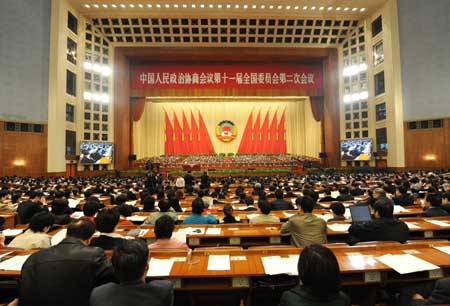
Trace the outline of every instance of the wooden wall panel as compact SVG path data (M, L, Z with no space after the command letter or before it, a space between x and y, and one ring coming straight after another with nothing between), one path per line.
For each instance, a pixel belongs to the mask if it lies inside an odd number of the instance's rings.
M407 128L407 123L404 124L405 146L405 162L407 168L450 168L450 118L445 118L443 128L421 129L411 130ZM435 160L426 159L433 156Z
M329 155L328 166L339 166L339 122L338 83L338 61L336 49L322 48L175 48L143 47L139 48L117 47L115 52L115 166L118 170L128 168L128 155L132 153L132 131L130 115L130 100L135 98L170 96L176 97L185 96L259 96L268 97L285 96L299 96L320 97L324 102L324 120L323 124L324 134L322 141L324 151ZM322 64L324 73L324 88L319 90L298 90L294 89L286 90L275 89L263 90L231 89L166 89L134 90L130 89L130 78L129 70L132 65L150 64L148 63L163 64L215 64L219 63L264 64Z
M0 121L0 159L1 163L0 170L0 176L19 175L24 175L37 176L45 174L47 171L47 125L44 125L44 133L20 132L16 132L6 131L4 128L4 122ZM23 160L25 164L22 166L17 166L12 163L17 160Z

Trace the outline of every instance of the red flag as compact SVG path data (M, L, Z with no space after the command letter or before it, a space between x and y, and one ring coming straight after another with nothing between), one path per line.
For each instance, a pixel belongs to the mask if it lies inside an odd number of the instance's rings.
M286 153L286 145L285 126L285 112L284 110L278 126L277 133L277 153Z
M184 153L187 154L191 154L192 152L192 139L191 130L190 128L185 114L183 110L183 143Z
M239 146L238 153L249 153L251 149L251 143L253 120L253 112L251 112L248 118L244 132Z
M256 119L255 122L253 129L252 145L252 149L250 153L260 153L261 151L261 138L260 119L260 111L259 111Z
M215 152L208 132L202 116L200 112L199 113L199 121L200 137L201 149L202 153L213 153Z
M174 154L174 146L173 137L174 131L168 115L166 111L165 112L165 153L166 155L170 155Z
M269 111L267 111L262 125L261 132L261 145L260 152L263 153L269 153L268 142L268 138L269 120Z
M272 119L269 131L269 137L268 141L269 153L276 153L277 147L276 139L277 131L277 112L276 110Z
M197 154L201 152L199 150L200 146L200 142L199 144L200 139L199 130L196 121L192 112L191 110L191 118L190 116L191 124L191 142L192 150L191 150L193 154Z
M183 139L182 130L182 129L175 112L173 113L174 121L174 154L184 154L183 143L182 137Z

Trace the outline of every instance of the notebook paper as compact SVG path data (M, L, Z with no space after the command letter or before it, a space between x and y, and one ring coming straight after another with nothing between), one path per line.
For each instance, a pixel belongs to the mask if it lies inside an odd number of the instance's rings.
M3 231L3 235L6 237L13 237L18 235L22 233L23 231L23 229L6 229L4 230Z

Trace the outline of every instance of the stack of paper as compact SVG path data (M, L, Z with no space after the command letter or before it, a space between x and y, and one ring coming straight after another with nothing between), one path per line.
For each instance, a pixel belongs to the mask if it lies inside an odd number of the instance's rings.
M30 255L21 255L19 256L15 256L11 258L0 263L0 270L20 271L21 271L23 265Z
M128 220L134 222L132 221L137 222L141 222L145 221L146 217L147 216L132 215L134 216L130 216L126 218Z
M208 228L206 231L206 235L220 235L221 231L221 228L219 227L216 227L212 228Z
M276 256L262 257L261 260L264 266L265 274L269 275L284 274L294 275L298 275L298 271L297 267L298 263L299 255L291 255L286 258L281 258L280 256Z
M51 237L51 245L54 246L58 244L65 238L67 233L67 229L65 228L63 229L62 229L57 233Z
M405 222L405 223L408 227L410 229L419 229L420 227L415 224L416 223L410 222Z
M425 221L433 224L436 225L443 227L450 227L450 223L449 225L447 222L436 220L425 220Z
M177 240L182 242L186 242L186 233L185 229L181 229L183 228L179 229L178 231L174 232L173 233L172 237Z
M348 232L349 227L351 226L350 224L334 223L333 224L329 224L327 225L330 230L337 232Z
M70 208L76 208L80 202L80 200L78 199L68 199L68 204Z
M23 229L7 229L3 230L3 235L6 237L14 237L22 233L23 231Z
M208 265L207 270L212 271L217 270L222 271L226 270L230 270L230 256L228 255L209 255L208 261Z
M405 274L418 272L425 271L429 271L439 269L439 267L426 261L412 255L408 254L403 254L397 255L387 254L377 258L377 260L390 267L394 270L400 274Z
M148 268L147 276L152 277L169 276L174 262L173 259L163 259L151 258L149 264L149 270Z

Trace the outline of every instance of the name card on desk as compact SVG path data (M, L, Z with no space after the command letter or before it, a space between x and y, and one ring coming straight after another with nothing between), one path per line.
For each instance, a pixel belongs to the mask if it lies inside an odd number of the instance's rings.
M132 221L137 222L141 222L146 221L144 220L148 217L144 216L134 215L135 216L130 216L126 218L128 220L134 222Z
M153 277L169 276L174 262L172 259L163 259L151 258L149 264L149 269L146 276Z
M20 271L21 271L23 265L30 255L22 255L18 256L15 256L0 263L0 270Z
M434 248L440 251L450 255L450 246L435 246Z

